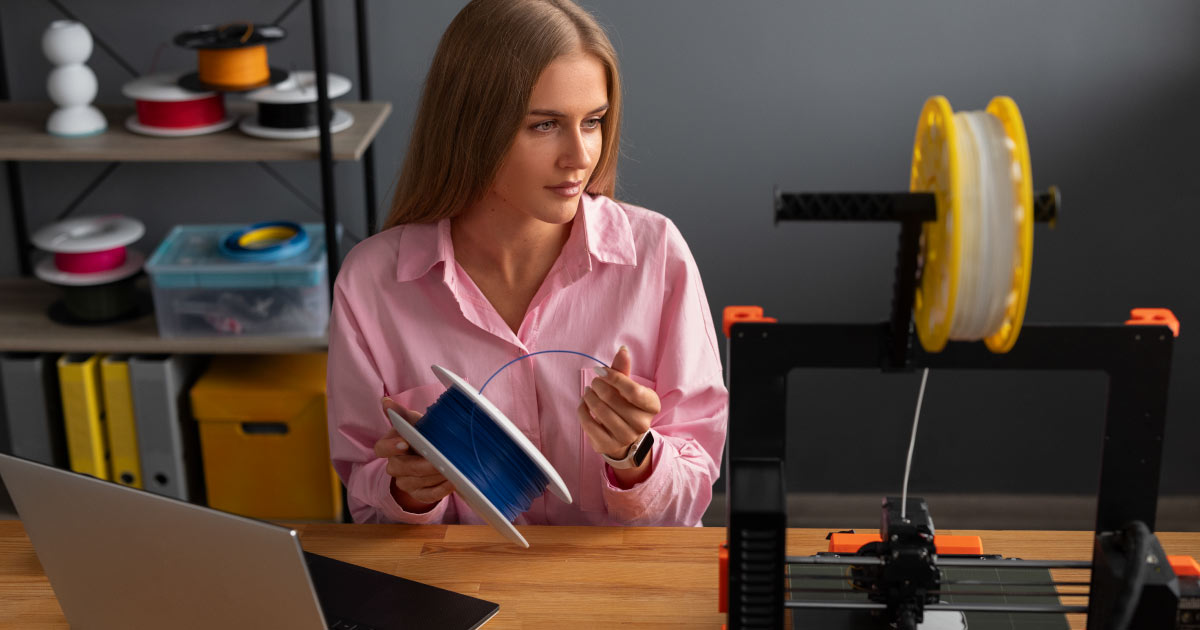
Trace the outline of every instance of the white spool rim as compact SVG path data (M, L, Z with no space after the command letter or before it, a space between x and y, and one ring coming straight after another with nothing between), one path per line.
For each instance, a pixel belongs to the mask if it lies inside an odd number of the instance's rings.
M76 273L68 272L58 269L52 257L45 258L36 265L34 271L36 276L40 279L51 284L63 286L91 286L105 284L124 279L134 275L141 270L145 261L144 255L135 250L129 249L126 253L126 260L122 265L116 268L100 272L88 273Z
M144 76L126 83L122 86L122 93L125 97L135 100L154 102L181 102L206 99L220 94L219 92L211 91L198 92L185 89L178 85L178 81L183 73L160 73L152 75Z
M266 127L258 124L256 115L243 116L238 126L241 131L249 135L262 138L284 140L307 139L319 136L319 126L290 129L271 127ZM342 109L334 108L330 126L330 133L337 133L351 127L354 121L353 115Z
M227 115L223 120L212 124L193 127L159 127L142 124L135 113L126 119L125 125L128 130L143 135L166 138L171 137L187 137L220 132L233 126L237 120L236 116Z
M251 101L273 104L291 104L314 103L318 100L316 77L315 71L296 71L291 73L287 79L280 83L245 93L244 98ZM328 72L327 86L329 99L337 98L348 93L352 86L351 81L346 77Z
M31 238L32 243L41 250L56 253L86 253L103 251L127 245L136 241L142 237L145 231L144 225L136 219L119 215L94 217L81 217L50 224L37 231Z

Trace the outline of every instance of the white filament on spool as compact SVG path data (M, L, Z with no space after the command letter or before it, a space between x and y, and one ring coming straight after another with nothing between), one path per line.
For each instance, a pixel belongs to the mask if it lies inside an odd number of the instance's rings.
M976 341L996 333L1003 323L1006 309L1014 298L1012 284L1017 247L1018 210L1013 187L1013 143L998 118L984 111L956 112L954 119L959 145L958 156L962 202L960 220L963 232L959 284L950 336L954 340Z

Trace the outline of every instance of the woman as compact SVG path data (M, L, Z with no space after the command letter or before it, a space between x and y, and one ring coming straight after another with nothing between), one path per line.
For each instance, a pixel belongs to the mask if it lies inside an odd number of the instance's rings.
M485 393L551 462L573 494L572 505L543 494L515 522L528 524L699 525L719 469L726 428L727 402L712 319L694 260L677 228L661 214L613 201L618 153L621 95L616 55L606 35L591 16L568 0L474 0L457 15L442 38L430 70L386 229L356 246L346 258L336 284L329 343L328 406L332 459L348 490L350 510L356 522L484 523L453 491L453 487L391 429L380 403L415 423L444 390L429 367L443 365L477 387L503 363L543 349L565 349L613 359L609 370L572 355L552 354L523 359L501 372Z

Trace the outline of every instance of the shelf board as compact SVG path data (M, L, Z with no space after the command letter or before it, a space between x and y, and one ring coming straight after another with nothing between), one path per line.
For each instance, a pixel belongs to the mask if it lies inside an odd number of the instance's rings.
M123 122L135 112L132 105L98 106L108 121L108 130L95 136L80 138L61 138L45 133L44 124L54 104L39 102L2 102L0 106L0 160L31 161L137 161L204 162L284 161L316 160L320 158L319 139L289 140L260 139L243 134L235 126L219 133L190 137L164 138L139 135L127 130ZM333 158L340 161L357 161L373 140L391 111L391 104L386 102L336 102L334 107L345 110L355 117L351 127L332 136ZM234 103L227 106L230 114L251 114L254 110L251 103Z
M59 296L59 290L36 279L9 278L0 280L0 351L54 352L162 353L211 354L283 354L325 351L327 338L264 337L238 336L191 338L159 338L154 314L114 324L82 326L72 326L55 323L46 314L49 307Z

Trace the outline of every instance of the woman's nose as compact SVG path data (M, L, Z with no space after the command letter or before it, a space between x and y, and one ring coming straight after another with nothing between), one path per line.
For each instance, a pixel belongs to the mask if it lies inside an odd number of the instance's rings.
M565 134L564 143L559 161L561 167L566 168L586 169L591 165L593 157L591 148L588 139L582 130L577 130L571 133Z

